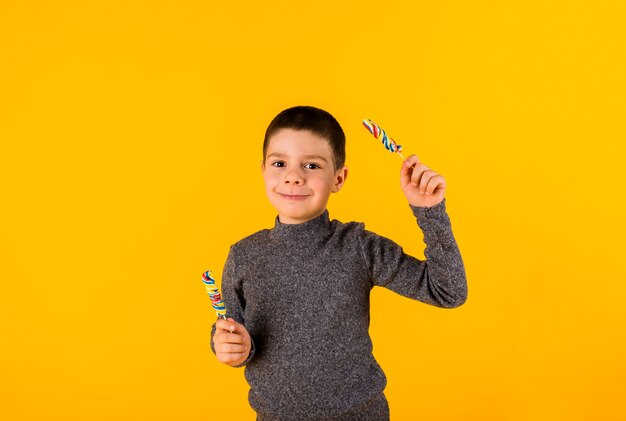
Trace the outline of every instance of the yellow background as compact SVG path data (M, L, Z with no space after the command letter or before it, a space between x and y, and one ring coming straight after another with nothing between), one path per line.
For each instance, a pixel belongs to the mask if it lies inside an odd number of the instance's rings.
M437 309L378 288L373 292L371 333L376 356L388 376L387 393L393 420L626 420L626 330L624 249L625 31L625 7L622 1L564 1L340 2L71 1L57 2L3 0L0 6L1 271L0 418L4 420L252 420L243 371L219 365L209 348L209 329L215 317L199 276L210 267L220 279L229 245L248 234L273 225L275 213L264 196L259 168L263 131L279 110L304 103L327 109L340 121L347 135L350 174L343 191L330 199L331 219L365 221L367 228L394 239L416 257L423 258L424 243L397 182L401 160L385 151L360 125L363 117L375 120L409 152L446 177L448 210L467 270L470 299L456 310Z

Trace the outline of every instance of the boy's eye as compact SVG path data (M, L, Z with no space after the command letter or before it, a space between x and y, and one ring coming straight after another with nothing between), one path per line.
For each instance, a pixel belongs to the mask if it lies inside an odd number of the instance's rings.
M286 164L282 161L276 161L271 164L271 165L277 167L284 167L285 165Z
M308 169L316 169L320 168L319 165L318 165L314 163L307 163L306 165L305 163L305 168Z

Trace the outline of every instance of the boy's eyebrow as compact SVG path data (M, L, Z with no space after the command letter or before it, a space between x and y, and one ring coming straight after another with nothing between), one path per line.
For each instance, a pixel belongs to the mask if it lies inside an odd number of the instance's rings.
M309 159L317 159L321 160L325 162L328 162L327 159L319 155L305 155L302 157ZM287 157L287 155L275 152L268 154L267 158L269 158L273 156L281 158Z
M327 162L327 160L323 157L319 155L305 155L305 158L310 159L317 159L321 160L325 162Z

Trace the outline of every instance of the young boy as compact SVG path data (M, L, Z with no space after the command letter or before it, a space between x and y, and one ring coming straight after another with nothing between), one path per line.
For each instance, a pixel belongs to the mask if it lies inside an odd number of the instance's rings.
M345 135L340 125L330 113L314 107L299 106L285 110L276 116L266 131L261 165L267 196L278 213L273 228L258 231L231 246L223 274L222 294L230 319L217 321L212 328L211 347L220 362L235 367L246 366L244 374L250 386L249 401L259 420L389 420L389 409L384 393L386 377L372 354L372 344L369 334L369 294L373 286L383 286L407 297L438 307L456 308L466 301L467 287L463 262L445 208L444 192L446 185L444 178L420 162L413 154L402 163L400 174L401 187L424 235L426 260L421 261L404 253L401 247L391 240L366 230L363 223L331 221L326 207L330 194L341 191L348 173L345 162Z

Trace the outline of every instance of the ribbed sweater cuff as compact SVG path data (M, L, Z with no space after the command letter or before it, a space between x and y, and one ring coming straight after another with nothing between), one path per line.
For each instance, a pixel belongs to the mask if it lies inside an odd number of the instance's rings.
M446 198L444 197L442 201L436 205L429 207L420 207L409 205L414 215L420 220L431 218L436 218L442 216L446 214Z

